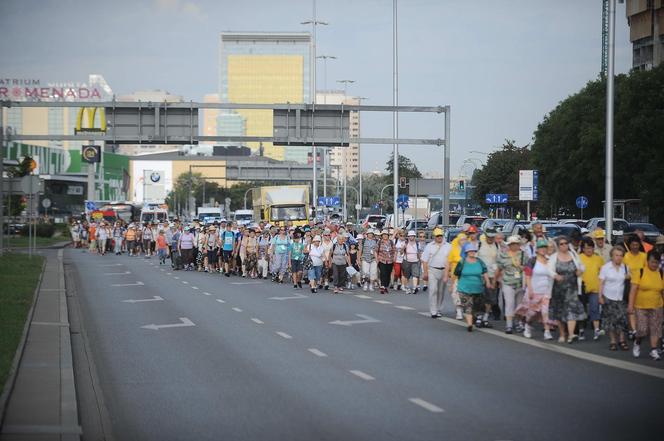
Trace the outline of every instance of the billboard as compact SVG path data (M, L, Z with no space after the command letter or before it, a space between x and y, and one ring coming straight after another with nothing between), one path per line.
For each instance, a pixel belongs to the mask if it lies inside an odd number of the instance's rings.
M524 201L538 201L538 178L539 174L538 170L519 170L519 200Z

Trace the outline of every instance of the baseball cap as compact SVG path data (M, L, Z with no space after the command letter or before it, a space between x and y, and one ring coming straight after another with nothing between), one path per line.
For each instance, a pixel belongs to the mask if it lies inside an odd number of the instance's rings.
M478 250L478 244L477 244L473 242L469 242L465 244L463 248L466 253L469 252L473 252L471 251L477 252Z
M541 238L536 241L536 248L547 248L549 245L548 241L545 239Z
M432 233L432 234L434 237L439 236L443 236L444 234L443 230L440 228L435 228Z
M511 236L506 240L507 245L516 244L520 244L520 238L517 236Z
M477 227L473 225L470 225L468 228L467 232L470 233L477 233Z
M408 230L407 236L409 237L413 236L411 237L416 237L416 234L414 230L410 230L409 232Z

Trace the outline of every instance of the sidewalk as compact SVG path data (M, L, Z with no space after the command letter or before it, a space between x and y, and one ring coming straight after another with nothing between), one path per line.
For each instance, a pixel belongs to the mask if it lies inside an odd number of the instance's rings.
M79 440L81 432L79 425L71 346L63 263L63 250L43 250L47 260L24 350L19 366L14 387L9 399L0 432L0 440Z

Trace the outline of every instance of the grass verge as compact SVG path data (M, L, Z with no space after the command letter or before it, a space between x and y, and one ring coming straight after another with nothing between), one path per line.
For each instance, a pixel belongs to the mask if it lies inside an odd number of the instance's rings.
M0 391L4 387L14 355L20 340L28 312L32 304L33 295L40 276L44 256L34 256L30 259L27 254L19 253L6 253L0 257L0 312Z
M22 236L13 236L9 237L5 235L3 239L5 247L10 248L28 248L28 237ZM69 241L69 237L60 237L36 237L36 243L37 247L44 247L53 245L57 243Z

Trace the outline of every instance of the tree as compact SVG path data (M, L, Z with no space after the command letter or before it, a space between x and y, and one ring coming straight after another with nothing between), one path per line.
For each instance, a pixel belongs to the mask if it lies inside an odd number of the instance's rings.
M399 162L399 176L409 178L422 178L422 175L415 164L408 158L399 154L398 160ZM386 164L386 170L389 176L393 176L394 166L394 159L392 154Z
M518 201L518 192L519 170L532 168L529 146L518 147L514 140L508 140L506 139L500 150L492 152L488 156L486 164L480 169L475 171L472 178L473 192L473 200L480 204L485 205L485 195L490 193L505 194L509 194L510 205L515 205L514 201Z
M606 80L601 79L590 82L577 93L564 100L544 118L535 132L532 153L534 167L540 170L540 182L544 204L576 210L575 199L580 195L588 196L589 206L583 214L602 216L605 185L605 104ZM664 222L664 174L661 169L664 162L664 82L664 64L649 71L634 71L627 75L618 75L615 80L614 198L640 198L644 207L649 211L650 220L660 225Z

